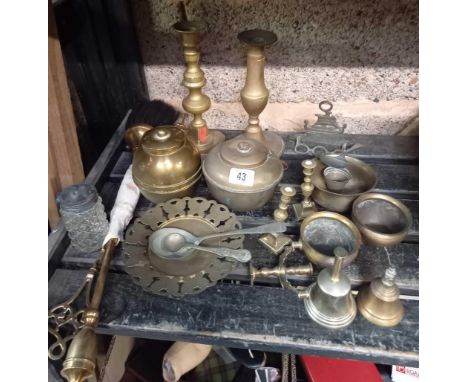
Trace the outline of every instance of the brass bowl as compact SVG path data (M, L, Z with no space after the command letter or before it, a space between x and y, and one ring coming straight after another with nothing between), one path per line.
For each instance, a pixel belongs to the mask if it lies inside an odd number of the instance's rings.
M351 220L337 213L327 211L323 211L312 214L306 217L301 225L300 232L300 239L303 251L311 262L322 267L329 267L333 266L335 260L334 251L335 247L343 247L348 253L344 261L345 266L352 262L357 256L362 242L361 235L358 229Z
M373 168L369 165L362 161L352 157L346 156L347 164L346 169L351 173L351 178L346 184L341 191L330 191L327 188L323 171L326 167L323 163L319 161L312 177L312 182L314 186L312 197L315 202L329 211L341 212L345 212L351 209L352 204L355 199L364 193L368 192L374 188L377 182L377 176Z
M360 231L366 244L377 246L389 246L399 244L406 236L412 224L412 215L408 208L402 203L396 199L387 195L376 193L368 193L361 196L354 201L352 211L352 219Z

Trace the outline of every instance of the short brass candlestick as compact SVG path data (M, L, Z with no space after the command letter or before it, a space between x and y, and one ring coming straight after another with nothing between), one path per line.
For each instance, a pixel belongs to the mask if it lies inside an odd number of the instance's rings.
M186 68L182 84L188 89L189 93L183 100L182 104L185 111L193 115L193 119L191 123L191 128L188 133L188 137L196 146L201 154L207 154L211 148L225 139L224 135L219 131L208 129L206 122L201 115L210 108L211 102L208 96L202 92L202 88L206 85L206 80L204 74L199 65L200 57L200 34L205 26L202 22L186 20L185 8L182 3L182 21L172 25L174 29L181 34L184 55L186 63Z
M306 216L317 211L315 203L311 200L311 196L314 189L312 182L312 176L317 163L316 159L305 159L302 163L304 177L304 181L301 185L301 189L303 194L303 199L301 203L297 203L293 205L293 209L295 213L296 219L299 221L303 220Z
M273 233L269 233L264 235L259 238L259 242L272 252L277 255L282 252L285 247L292 242L291 238L283 234ZM274 220L277 222L282 222L286 220L288 216L288 206L290 203L292 198L296 193L295 189L291 186L282 186L280 190L282 195L280 201L278 208L274 212Z
M247 44L247 72L245 85L241 92L241 98L242 104L249 116L248 125L244 134L247 137L259 141L267 146L273 153L279 157L282 155L285 145L281 137L277 134L268 131L264 132L260 126L259 116L266 106L268 102L269 92L265 85L264 74L265 57L264 48L276 42L278 38L273 32L255 29L241 32L238 36L239 40Z

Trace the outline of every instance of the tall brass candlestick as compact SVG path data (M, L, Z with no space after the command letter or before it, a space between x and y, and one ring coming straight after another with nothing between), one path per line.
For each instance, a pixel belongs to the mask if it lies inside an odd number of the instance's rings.
M183 50L186 63L186 68L182 84L188 89L189 93L183 100L182 104L185 111L192 114L193 118L188 135L189 139L196 145L201 154L207 154L212 147L225 140L224 134L219 131L208 129L206 122L201 115L210 108L211 102L208 96L202 92L202 88L206 85L206 80L204 74L199 65L200 57L200 34L203 29L203 23L195 21L186 21L186 16L185 9L182 4L182 21L172 25L174 29L181 34L182 38Z
M278 38L273 32L255 29L241 32L238 36L239 40L247 44L247 72L245 85L241 92L241 98L242 104L249 116L248 125L244 134L246 137L257 140L264 144L276 155L279 157L283 154L285 144L281 137L277 134L268 131L264 132L260 125L259 116L266 106L268 102L269 92L265 85L264 74L264 69L265 59L264 48L276 42Z

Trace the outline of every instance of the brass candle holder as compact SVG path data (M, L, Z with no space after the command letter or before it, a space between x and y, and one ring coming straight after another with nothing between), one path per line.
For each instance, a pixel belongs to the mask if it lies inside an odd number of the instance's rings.
M263 131L260 125L259 116L266 106L268 102L269 92L265 85L264 74L265 57L264 48L277 42L277 37L273 32L263 30L255 29L241 32L238 36L239 40L247 45L247 72L245 85L241 91L241 100L244 108L249 116L247 129L243 136L259 141L267 146L273 153L279 157L282 155L285 145L283 140L278 134L268 131Z
M209 109L211 104L210 99L202 90L206 83L206 79L204 73L201 69L199 64L200 58L200 35L204 28L204 23L199 21L189 21L187 18L184 3L179 4L182 16L182 20L174 24L173 28L182 35L182 39L183 51L186 63L186 67L182 84L188 89L189 93L183 100L182 106L186 112L193 115L190 128L187 135L197 148L202 155L208 153L210 149L225 139L224 134L216 130L208 129L206 122L201 115Z
M283 234L273 233L269 233L264 235L259 238L259 242L268 249L272 252L277 255L281 253L286 246L292 242L291 238ZM288 215L288 207L296 193L294 187L290 186L282 186L280 189L281 194L282 194L278 208L274 212L274 220L277 222L283 222L287 219Z
M304 181L301 185L302 195L303 193L303 199L301 203L297 203L293 205L293 209L297 220L300 221L304 219L308 215L317 211L315 203L311 200L311 196L314 189L312 182L312 176L317 163L316 159L307 159L302 161L301 165L303 166Z

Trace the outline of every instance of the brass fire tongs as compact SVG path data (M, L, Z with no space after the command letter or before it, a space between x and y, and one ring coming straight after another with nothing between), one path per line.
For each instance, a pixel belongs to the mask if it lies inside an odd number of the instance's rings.
M48 333L56 339L49 347L48 354L49 359L56 360L63 358L66 352L68 344L72 339L78 330L84 326L83 316L85 308L77 310L74 307L83 292L85 296L85 307L90 305L94 279L99 268L102 254L96 260L93 266L89 269L83 282L74 294L70 298L54 307L48 311ZM71 333L65 329L71 328Z

